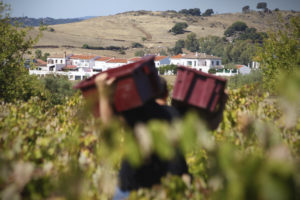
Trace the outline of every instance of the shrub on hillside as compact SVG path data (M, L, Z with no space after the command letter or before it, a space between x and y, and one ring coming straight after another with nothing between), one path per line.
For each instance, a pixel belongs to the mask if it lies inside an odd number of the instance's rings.
M188 26L188 24L184 22L181 22L177 23L168 31L171 32L176 35L177 34L183 34L185 30L183 29L186 29Z
M237 32L241 32L246 30L249 27L246 24L246 23L239 21L238 21L234 23L229 27L225 30L224 35L228 37L232 36L233 35Z

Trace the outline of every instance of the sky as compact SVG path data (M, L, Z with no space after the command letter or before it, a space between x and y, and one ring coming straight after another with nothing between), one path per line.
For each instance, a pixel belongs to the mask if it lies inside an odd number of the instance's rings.
M201 12L203 12L207 9L213 8L214 12L219 14L224 13L230 13L241 12L243 6L249 5L251 9L256 10L256 6L258 2L267 2L267 7L272 10L278 8L281 10L291 10L300 11L300 0L85 0L81 1L71 0L1 0L5 3L11 5L11 11L10 15L13 17L22 17L24 16L38 18L42 17L63 18L72 18L88 16L103 16L112 15L128 11L141 10L159 11L174 10L178 11L182 9L196 8L200 8Z

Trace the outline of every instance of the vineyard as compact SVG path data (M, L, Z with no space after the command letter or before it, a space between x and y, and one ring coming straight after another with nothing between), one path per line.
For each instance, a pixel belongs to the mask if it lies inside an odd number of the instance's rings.
M147 151L154 151L167 158L172 155L175 145L179 145L186 155L190 172L194 178L169 176L163 179L161 185L148 190L144 189L131 193L130 199L286 199L296 199L299 195L299 168L300 140L299 136L300 124L299 116L290 123L290 113L284 113L277 98L270 97L267 93L259 90L257 85L252 85L229 91L229 99L224 115L224 119L219 128L213 132L208 131L198 118L192 112L179 122L175 122L171 126L158 121L154 121L145 126L136 127L136 134L140 135L139 140L135 140L132 133L116 121L109 127L103 129L101 122L94 119L85 109L82 97L76 94L63 105L57 105L48 109L44 102L37 98L33 98L26 102L8 103L0 105L1 158L0 190L3 199L109 199L113 194L117 181L117 171L122 157L126 156L135 164L139 164L143 156L147 155Z
M30 49L38 38L27 38L28 29L19 29L8 23L8 19L2 13L6 7L0 0L0 31L0 49L0 199L7 200L28 199L32 200L45 199L52 200L101 199L111 199L115 191L121 160L125 157L134 165L140 165L144 157L155 151L163 159L170 158L178 147L184 152L191 176L185 175L181 177L168 175L162 179L160 184L148 189L141 189L131 192L129 199L228 199L232 200L249 199L300 199L300 50L300 18L292 18L288 24L284 24L282 29L276 32L270 32L256 53L262 68L257 72L247 77L237 77L228 81L228 99L221 123L216 131L209 131L195 113L190 112L182 119L169 124L159 121L152 121L147 124L140 124L132 130L116 119L105 127L99 119L95 119L89 111L88 106L79 92L73 90L69 81L61 77L47 77L41 80L29 75L24 66L24 54L30 54ZM168 82L171 90L173 81Z

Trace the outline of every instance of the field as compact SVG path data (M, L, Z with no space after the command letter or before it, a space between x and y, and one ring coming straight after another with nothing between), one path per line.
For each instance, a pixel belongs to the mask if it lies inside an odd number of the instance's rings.
M138 42L144 45L150 53L157 53L162 49L166 50L169 47L173 47L176 41L180 39L185 39L188 32L194 32L199 37L213 35L222 37L225 30L233 23L237 21L244 21L249 27L253 27L260 31L268 31L275 28L279 25L276 23L277 13L268 14L257 12L253 12L246 14L239 13L227 14L219 14L208 17L200 17L190 16L169 12L136 11L109 16L99 17L76 23L49 26L55 30L54 32L46 31L43 34L37 45L57 45L61 48L55 49L43 48L42 50L51 54L67 52L68 53L77 53L94 54L108 56L129 57L133 57L135 52L139 49L131 48L132 42ZM80 49L84 43L93 46L112 46L129 47L124 56L117 52L109 51L101 51ZM189 26L185 34L175 35L167 32L178 22L186 22ZM282 17L285 20L298 13L281 11ZM36 30L31 33L35 35Z

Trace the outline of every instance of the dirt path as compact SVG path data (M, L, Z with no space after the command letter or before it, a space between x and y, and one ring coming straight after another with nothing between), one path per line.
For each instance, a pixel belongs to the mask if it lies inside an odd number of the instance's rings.
M152 39L152 35L144 30L143 28L137 26L136 24L132 23L132 27L138 30L143 33L146 37L146 38L148 41Z

